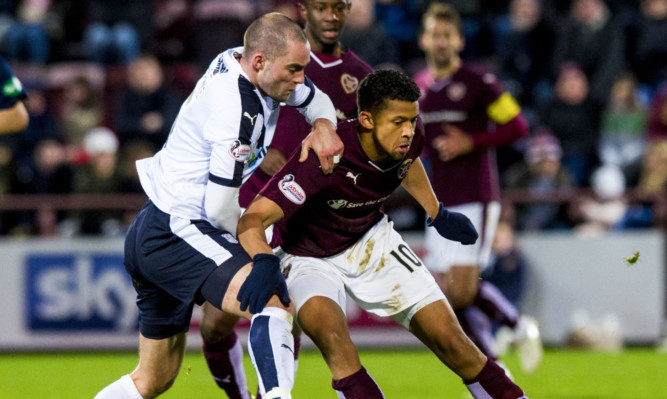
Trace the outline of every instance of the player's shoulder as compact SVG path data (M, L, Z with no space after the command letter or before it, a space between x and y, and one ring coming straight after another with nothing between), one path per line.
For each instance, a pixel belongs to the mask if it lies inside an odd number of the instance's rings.
M357 132L356 127L357 129L358 119L356 118L351 118L338 122L337 127L337 132L342 141L345 143L350 140L355 139L353 140L358 140Z
M344 64L360 69L368 74L373 71L372 67L363 60L355 53L351 49L347 49L343 57Z

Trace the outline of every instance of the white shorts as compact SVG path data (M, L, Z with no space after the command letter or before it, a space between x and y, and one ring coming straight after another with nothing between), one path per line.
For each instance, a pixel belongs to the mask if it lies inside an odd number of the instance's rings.
M452 265L486 267L489 261L492 243L499 220L501 207L499 202L492 202L487 204L481 203L470 203L446 208L448 210L458 212L467 216L476 228L480 237L474 245L463 245L458 242L449 240L439 235L436 229L432 227L427 227L425 233L425 245L427 250L426 263L429 269L434 272L445 273Z
M346 292L362 309L379 316L388 316L407 329L414 314L428 304L445 298L433 277L400 236L393 228L393 223L385 216L353 246L340 254L326 258L301 257L282 253L281 257L283 273L287 275L288 289L295 302L297 312L311 297L320 296L329 298L338 304L344 312L346 308Z

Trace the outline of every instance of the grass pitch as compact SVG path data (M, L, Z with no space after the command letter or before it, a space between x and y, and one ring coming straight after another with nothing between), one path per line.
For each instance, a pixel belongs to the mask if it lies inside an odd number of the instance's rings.
M618 353L609 353L553 349L547 351L539 369L531 375L521 373L516 356L510 355L503 359L513 372L515 381L524 388L531 399L620 399L667 398L667 353L661 353L653 349L631 349ZM136 366L137 354L131 352L109 353L50 353L44 354L0 353L0 398L42 399L51 398L91 398L102 388ZM382 388L388 399L461 399L470 397L459 379L428 351L361 351L362 362ZM212 380L202 355L197 352L188 352L175 385L161 397L168 399L183 398L209 399L225 397ZM298 399L337 399L336 395L330 387L330 375L318 352L302 350L293 398ZM251 387L256 385L256 376L246 355L246 370Z

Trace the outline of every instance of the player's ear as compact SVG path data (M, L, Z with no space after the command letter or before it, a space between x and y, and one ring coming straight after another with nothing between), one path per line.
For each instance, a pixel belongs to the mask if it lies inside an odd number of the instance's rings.
M254 53L252 60L252 64L253 68L257 71L262 70L266 64L267 61L265 56L261 53L256 53L255 55Z
M298 3L298 9L301 17L304 22L307 18L307 4L308 0L300 0Z
M373 117L371 113L367 111L361 111L359 114L358 118L359 122L365 129L372 130L374 129L374 122Z

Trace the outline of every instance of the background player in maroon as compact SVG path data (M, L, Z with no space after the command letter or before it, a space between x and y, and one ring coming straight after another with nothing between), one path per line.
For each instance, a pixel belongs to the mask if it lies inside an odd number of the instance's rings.
M311 47L311 62L306 66L305 73L319 89L328 94L335 106L338 119L343 120L355 117L357 113L356 92L360 81L373 70L355 54L342 46L339 40L351 6L351 0L304 0L299 3L300 13L305 22L304 31ZM211 322L201 326L204 354L215 381L227 394L231 399L245 399L249 397L242 361L242 348L234 331L234 325L238 322L238 317L222 313L215 308L206 306L204 310ZM285 106L281 108L273 140L260 166L242 186L239 197L240 207L246 207L270 178L285 162L294 149L299 147L311 128L303 116L296 110ZM298 355L300 340L295 336L295 360ZM280 243L276 234L274 243Z
M461 376L475 398L493 398L514 399L526 397L520 388L510 381L496 363L482 354L464 334L437 283L396 231L381 208L386 199L400 184L423 206L429 216L429 223L444 237L465 244L473 244L478 236L470 221L462 214L447 211L437 200L419 158L423 143L422 130L416 131L420 91L413 81L400 72L383 70L372 73L363 80L358 92L359 118L340 123L337 129L346 149L340 164L331 175L322 178L318 165L310 160L299 164L296 151L282 169L275 174L244 213L238 228L238 239L250 255L262 254L277 264L282 260L273 254L265 235L265 228L285 217L282 249L286 253L282 258L283 274L287 275L288 287L297 307L297 318L302 328L319 348L332 373L332 385L339 397L373 399L384 397L380 389L361 364L355 347L350 339L344 312L347 293L364 309L377 315L390 317L421 339L448 367Z
M519 326L518 311L489 283L479 283L480 267L486 266L489 260L491 243L500 217L500 193L494 147L509 144L527 134L528 129L519 106L509 93L503 91L494 75L482 71L462 61L459 55L464 46L460 17L453 7L440 3L433 3L423 17L420 44L426 54L427 68L415 77L423 93L420 103L426 134L425 154L430 164L430 177L438 198L448 208L467 215L480 233L480 242L467 248L442 238L432 229L426 229L427 266L440 275L440 283L464 329L486 355L496 357L494 341L487 330L479 327L478 318L493 317L512 327ZM531 364L524 364L529 371L535 366L541 354L538 340L531 340L536 356ZM530 318L522 318L520 324L522 330L532 325Z

